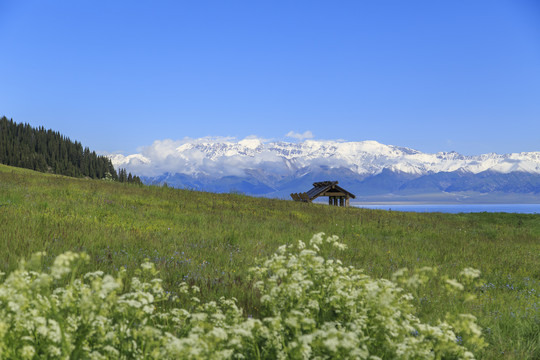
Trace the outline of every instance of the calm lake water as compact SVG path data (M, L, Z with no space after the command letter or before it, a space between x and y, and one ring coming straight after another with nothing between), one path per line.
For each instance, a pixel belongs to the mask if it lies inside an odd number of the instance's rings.
M432 212L455 213L491 212L521 213L530 214L540 214L540 204L430 204L420 205L416 204L412 205L368 205L356 204L352 206L363 208L387 210L413 212Z

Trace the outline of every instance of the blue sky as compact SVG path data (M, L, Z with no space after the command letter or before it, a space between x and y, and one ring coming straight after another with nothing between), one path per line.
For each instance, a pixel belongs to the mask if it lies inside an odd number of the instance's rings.
M53 129L98 151L132 153L158 139L212 136L232 136L240 139L252 134L267 139L293 140L285 134L311 132L315 139L374 140L387 144L405 146L428 152L455 150L464 154L540 151L540 3L534 0L438 1L38 1L0 1L0 113L17 121Z

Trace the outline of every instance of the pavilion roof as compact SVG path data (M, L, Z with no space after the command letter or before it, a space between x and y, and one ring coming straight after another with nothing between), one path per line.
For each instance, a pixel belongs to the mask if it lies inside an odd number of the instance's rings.
M343 193L346 197L355 198L355 195L337 185L339 181L323 181L313 183L313 188L304 193L298 194L291 194L291 197L296 200L297 197L303 201L307 200L311 201L320 196L332 196L332 193Z

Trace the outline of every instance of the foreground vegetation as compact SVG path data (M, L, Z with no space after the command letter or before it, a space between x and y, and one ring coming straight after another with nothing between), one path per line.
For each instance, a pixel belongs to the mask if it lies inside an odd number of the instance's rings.
M43 253L36 253L28 263L24 262L0 286L0 357L6 359L78 358L98 359L311 359L474 359L472 351L486 346L475 317L469 314L451 314L434 326L422 323L414 314L413 296L389 280L374 280L353 266L346 267L338 260L324 259L321 249L332 247L343 250L347 247L334 236L324 238L324 233L318 233L309 241L280 247L274 255L250 270L261 296L260 319L245 318L233 299L221 299L201 304L197 295L200 288L182 283L179 288L181 294L189 296L187 301L165 294L153 263L143 263L137 276L126 282L124 268L115 278L100 271L80 275L76 274L77 262L88 260L85 254L66 253L57 257L49 271L41 272ZM462 283L454 279L446 279L446 286L450 293L460 295L465 285L472 285L479 277L478 271L468 268L461 272ZM410 276L404 276L405 270L399 271L393 277L414 290L425 284L433 270L425 268ZM167 309L159 305L169 302ZM61 286L68 278L67 285Z
M481 358L540 358L540 315L538 290L540 283L540 215L512 214L417 214L303 204L280 200L251 198L236 194L216 194L70 178L0 166L0 271L10 273L17 268L19 260L39 251L47 252L42 261L46 270L57 256L69 250L89 254L89 262L81 265L80 272L90 272L98 269L115 274L126 269L125 277L131 277L147 258L155 264L167 295L187 301L181 291L183 282L201 289L198 298L204 303L222 298L236 297L245 317L260 317L264 305L248 271L255 263L255 259L270 256L281 243L294 244L319 232L336 235L348 246L342 253L329 251L328 258L339 257L345 264L364 269L364 273L374 278L389 278L401 268L418 269L435 266L441 275L456 279L464 268L473 267L481 270L483 283L475 289L476 299L464 303L460 297L447 296L440 286L426 286L413 292L417 315L422 322L435 324L449 313L471 313L477 317L488 346L477 354ZM172 305L164 302L163 311Z

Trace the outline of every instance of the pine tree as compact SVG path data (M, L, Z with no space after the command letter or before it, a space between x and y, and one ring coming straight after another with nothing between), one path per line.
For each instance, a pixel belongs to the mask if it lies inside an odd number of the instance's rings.
M42 127L34 128L27 124L18 124L4 116L0 120L0 163L12 166L22 167L44 172L52 172L58 174L79 177L87 177L100 179L107 178L124 182L135 182L141 179L131 174L131 181L129 180L125 168L120 176L114 168L110 159L104 156L98 156L95 152L91 152L88 147L84 148L81 143L72 141L58 132L46 130Z

